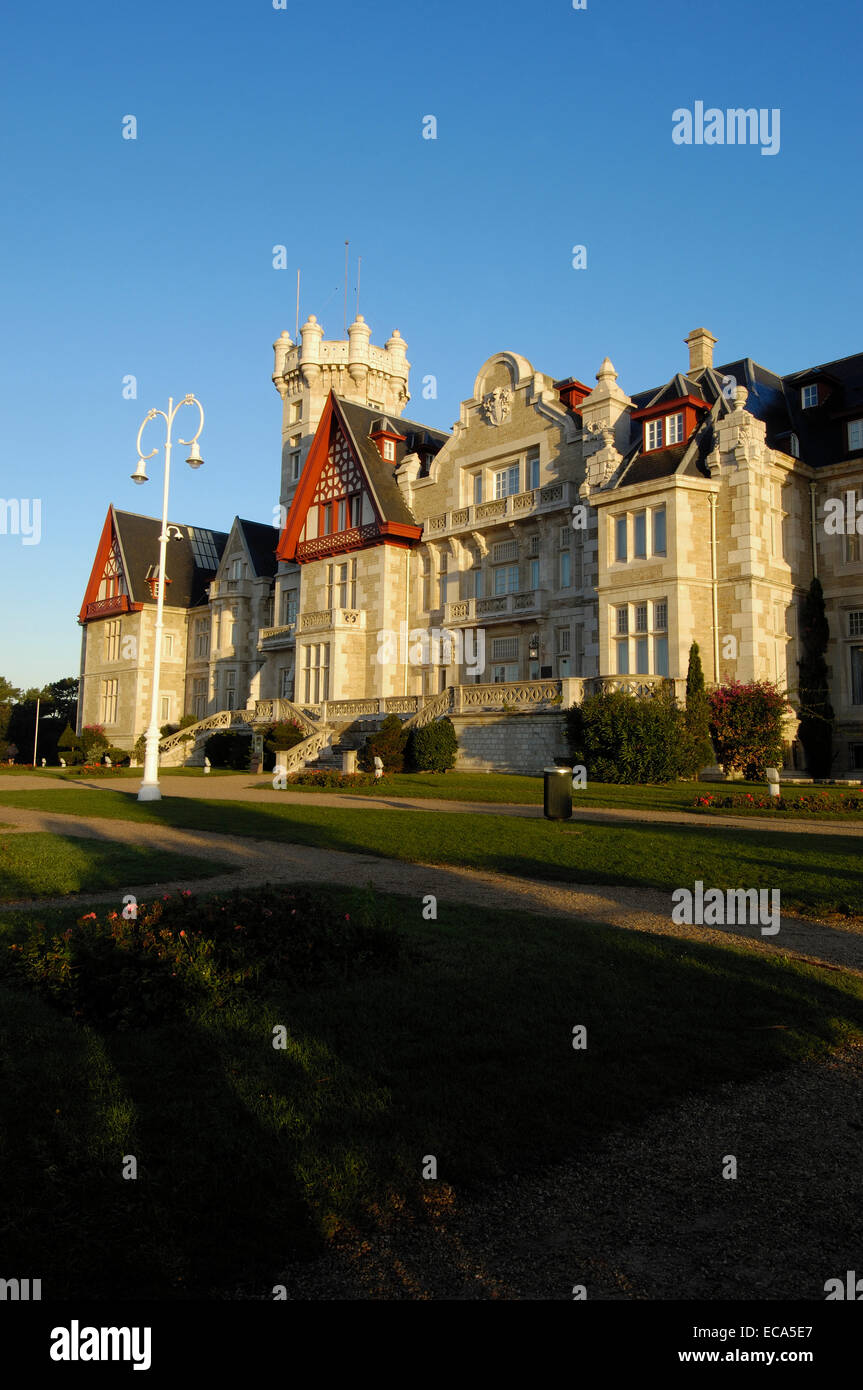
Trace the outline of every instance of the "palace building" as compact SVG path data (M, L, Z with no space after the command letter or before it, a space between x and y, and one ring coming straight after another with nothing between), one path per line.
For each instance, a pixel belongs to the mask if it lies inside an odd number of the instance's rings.
M748 358L714 366L715 337L703 327L688 333L688 357L666 383L628 395L606 357L592 386L575 375L555 381L515 352L497 352L482 365L450 433L412 419L406 343L397 331L379 348L359 315L343 341L329 341L312 315L294 343L286 332L276 341L274 381L283 405L280 498L276 526L235 518L227 533L172 522L167 549L160 710L164 725L192 715L197 723L161 742L164 763L201 762L205 738L215 728L297 719L309 737L291 753L291 767L330 758L389 712L419 723L448 713L460 738L460 766L535 771L565 748L561 710L600 684L645 692L669 680L682 695L691 642L698 641L707 683L770 678L796 698L799 604L816 573L823 583L831 638L828 656L835 723L836 778L863 770L863 353L781 377ZM115 745L131 749L149 721L160 521L109 507L82 607L81 724L101 723ZM787 761L803 770L791 733Z

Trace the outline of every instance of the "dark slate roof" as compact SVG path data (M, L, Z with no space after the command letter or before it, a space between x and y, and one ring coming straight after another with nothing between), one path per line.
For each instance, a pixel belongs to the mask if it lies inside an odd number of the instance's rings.
M631 396L637 410L659 400L673 399L676 384L685 383L693 395L702 395L710 405L721 395L723 378L731 377L748 389L747 409L766 424L767 445L789 451L789 434L797 434L801 459L815 467L822 467L848 457L846 423L849 418L863 417L863 353L778 376L749 357L704 369L694 378L679 374L667 385ZM821 406L802 410L801 386L817 380L824 381L830 392ZM720 408L723 412L733 406L730 402ZM633 429L640 431L640 422L633 422Z
M277 562L275 550L279 540L279 530L270 525L238 518L237 523L243 534L249 553L255 576L260 578L274 576L277 570Z
M206 587L214 577L229 535L206 528L193 528L184 524L168 523L182 533L179 538L170 530L166 553L167 584L165 594L166 605L173 607L197 607L207 602ZM156 604L145 579L157 572L159 557L160 519L113 509L114 522L130 599L134 603ZM208 557L214 553L216 559L213 565ZM209 536L211 545L205 542Z
M689 446L689 441L645 453L639 452L628 467L624 468L617 480L617 486L627 486L637 483L652 481L673 475L678 469Z
M436 454L448 440L448 434L400 417L394 421L395 429L406 438L395 443L395 463L383 461L377 445L369 438L369 432L381 419L380 412L334 395L337 407L343 418L354 446L375 494L384 520L411 525L419 524L411 512L395 477L396 472L406 454ZM424 460L422 476L428 471Z

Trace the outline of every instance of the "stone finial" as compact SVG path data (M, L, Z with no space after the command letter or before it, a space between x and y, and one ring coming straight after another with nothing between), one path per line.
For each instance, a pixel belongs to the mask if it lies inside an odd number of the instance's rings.
M689 346L689 372L692 373L713 366L713 348L718 340L706 328L701 327L691 331L684 341Z
M407 351L407 346L398 329L394 329L392 334L385 344L386 349L390 354L393 360L394 367L400 368L404 365Z
M602 382L608 382L615 383L617 380L617 374L609 357L606 356L600 366L599 370L596 374L596 380Z
M738 385L734 391L735 408L738 410L744 410L747 402L749 393L748 388L744 385Z

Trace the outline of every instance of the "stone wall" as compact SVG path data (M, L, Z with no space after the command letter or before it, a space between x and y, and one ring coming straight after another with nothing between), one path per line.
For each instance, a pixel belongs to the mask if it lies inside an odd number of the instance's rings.
M553 766L556 756L568 756L563 714L556 711L505 715L496 714L463 716L452 716L459 747L455 770L464 771L494 771L540 775L544 766Z

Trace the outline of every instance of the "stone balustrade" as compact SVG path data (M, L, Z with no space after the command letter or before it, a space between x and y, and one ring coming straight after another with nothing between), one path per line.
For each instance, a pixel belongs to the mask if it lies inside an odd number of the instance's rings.
M426 519L423 532L423 540L436 539L446 534L476 527L483 524L493 524L507 518L521 518L561 509L569 504L572 485L569 481L562 481L516 494L457 509Z

